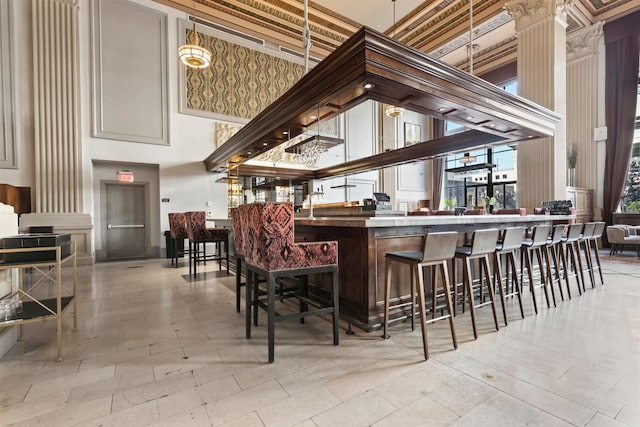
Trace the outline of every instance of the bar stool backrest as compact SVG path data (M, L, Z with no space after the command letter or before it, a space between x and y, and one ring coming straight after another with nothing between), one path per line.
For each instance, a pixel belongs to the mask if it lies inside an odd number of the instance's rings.
M457 244L458 232L439 232L437 233L429 233L425 235L424 244L423 257L422 262L431 262L448 260L454 257Z
M601 237L605 230L606 223L604 222L596 222L595 225L594 231L592 237L593 239L597 239Z
M188 238L193 241L200 241L204 239L206 235L206 215L204 211L193 211L189 212L185 212L186 226Z
M584 227L582 233L582 238L585 239L591 239L593 236L595 229L596 223L594 222L589 222L584 224Z
M514 250L520 248L526 231L526 227L509 227L504 230L503 236L501 252L506 252Z
M244 255L244 245L243 230L241 225L240 212L240 208L231 208L232 229L234 240L234 248L236 254Z
M553 227L553 231L551 236L551 240L550 242L548 241L549 244L557 244L561 242L564 236L564 232L565 226L564 224L558 224Z
M569 242L573 242L579 240L582 234L583 224L581 223L570 224L569 229L567 235L567 241Z
M539 225L534 228L532 238L532 247L543 246L541 245L546 245L551 229L551 225Z
M492 253L496 251L496 245L498 237L498 229L485 229L483 230L478 230L474 231L472 239L471 248L472 248L471 253L473 255L480 255Z
M169 220L170 234L172 238L187 238L187 228L186 221L184 213L169 213L168 216Z
M582 230L583 224L579 223L575 223L577 224L572 224L569 226L569 230L567 233L567 242L574 242L580 240L580 236L582 236Z

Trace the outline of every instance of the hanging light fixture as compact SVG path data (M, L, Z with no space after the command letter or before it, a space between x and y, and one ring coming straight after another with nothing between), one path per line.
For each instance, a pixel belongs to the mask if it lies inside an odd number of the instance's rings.
M395 118L400 116L404 113L405 109L404 108L392 105L390 105L385 108L385 115L389 117ZM395 38L396 15L395 4L396 0L391 0L393 4L393 38Z
M385 115L386 115L393 118L401 116L404 112L405 110L404 108L392 105L390 105L385 108Z
M209 66L211 62L211 53L205 48L198 45L198 37L196 27L196 18L195 14L196 10L195 0L193 2L193 27L190 44L187 44L180 46L178 52L181 62L187 66L194 68L205 68Z
M464 164L465 165L470 163L474 163L477 159L476 156L471 156L469 152L466 152L463 157L459 159L460 163Z

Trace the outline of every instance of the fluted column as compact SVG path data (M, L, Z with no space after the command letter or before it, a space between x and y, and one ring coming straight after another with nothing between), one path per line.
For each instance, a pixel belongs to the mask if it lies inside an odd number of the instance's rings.
M80 137L78 40L78 0L32 0L33 55L34 77L35 178L35 213L76 213L82 210L82 195Z
M603 24L601 22L572 33L567 40L567 144L575 144L578 150L578 155L576 169L576 187L593 189L598 188L596 171L598 166L596 145L594 139L593 131L598 125L598 113L599 81L600 77L598 73L599 51L604 48Z
M564 117L566 112L566 15L570 0L510 0L504 6L514 19L518 38L517 70L518 78L518 94L560 114ZM557 124L555 136L519 144L518 149L518 198L519 206L531 210L545 200L566 198L566 117Z

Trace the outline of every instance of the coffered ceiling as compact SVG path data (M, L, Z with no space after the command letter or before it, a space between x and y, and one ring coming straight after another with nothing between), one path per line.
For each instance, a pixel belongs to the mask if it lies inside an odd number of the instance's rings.
M468 69L468 48L470 36L469 0L395 0L395 6L393 0L309 0L309 23L313 45L310 55L321 60L338 47L363 25L376 29L436 58L463 69ZM197 17L262 39L267 43L302 52L301 34L304 23L304 0L153 0L159 3L184 11ZM473 46L474 69L477 74L516 60L516 35L513 21L504 9L505 0L473 0ZM568 19L568 34L596 22L613 20L640 9L640 0L574 0Z

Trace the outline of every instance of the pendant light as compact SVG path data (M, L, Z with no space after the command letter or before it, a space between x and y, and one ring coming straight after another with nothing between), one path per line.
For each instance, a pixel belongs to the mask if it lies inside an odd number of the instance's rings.
M389 117L394 118L401 116L405 110L404 108L392 105L390 105L385 108L385 115ZM391 0L393 4L393 38L395 38L396 15L395 4L396 0Z
M181 45L178 51L179 57L182 63L189 67L199 69L208 67L211 62L211 53L205 48L198 45L198 37L196 27L196 15L195 17L196 9L195 0L193 2L193 28L191 36L190 44Z

